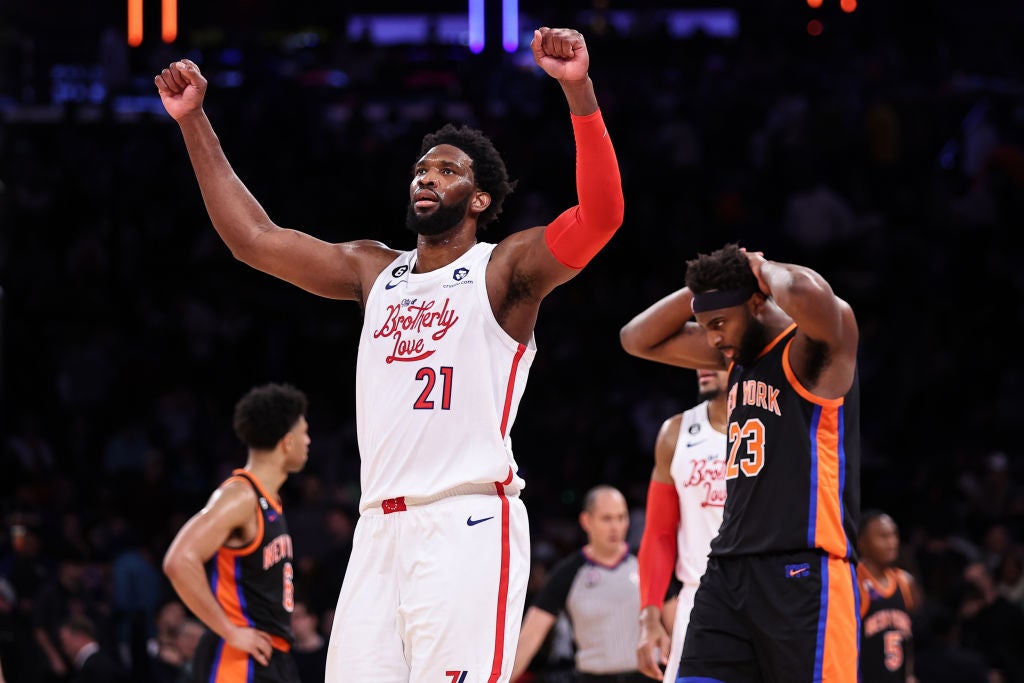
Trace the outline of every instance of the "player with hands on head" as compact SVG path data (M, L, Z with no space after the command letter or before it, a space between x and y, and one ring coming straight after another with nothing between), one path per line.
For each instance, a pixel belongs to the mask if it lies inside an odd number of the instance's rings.
M512 186L499 152L480 131L448 125L424 137L408 190L407 227L416 234L416 249L402 252L373 239L333 243L275 224L234 172L202 107L208 84L196 64L184 59L171 64L154 79L164 106L180 127L212 224L237 259L322 297L359 302L364 312L356 370L357 433L361 458L361 501L352 555L340 594L328 652L327 680L371 680L380 683L453 679L463 683L507 681L512 669L529 571L529 522L518 493L523 487L509 437L536 349L533 332L542 299L556 287L573 278L609 241L623 220L623 200L618 165L589 74L590 60L584 37L574 29L544 27L535 31L531 47L536 64L559 83L568 105L576 146L577 203L547 224L515 232L496 244L479 242L477 232L498 217Z
M679 666L679 682L726 681L737 683L771 680L855 683L857 676L859 618L855 569L857 524L860 509L859 450L858 328L852 309L817 272L803 266L766 260L764 255L731 244L687 263L686 286L645 309L621 334L623 347L633 355L678 367L728 369L726 495L722 524L711 545L707 568L695 596Z

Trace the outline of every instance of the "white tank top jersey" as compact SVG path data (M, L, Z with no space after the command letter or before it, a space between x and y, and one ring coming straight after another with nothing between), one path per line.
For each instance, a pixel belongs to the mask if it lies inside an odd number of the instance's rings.
M680 521L677 537L678 550L676 566L676 577L685 584L696 584L704 573L712 539L717 535L722 520L726 495L726 481L725 474L727 442L725 434L713 429L708 416L708 401L683 412L677 443L669 470L676 487L680 503Z
M368 294L358 353L356 376L357 433L361 457L361 512L400 495L408 500L436 498L466 485L505 482L505 493L517 493L525 484L518 476L509 436L537 348L533 336L525 346L510 337L495 319L487 295L485 273L494 244L478 243L453 263L428 273L413 273L416 251L405 252L381 272Z

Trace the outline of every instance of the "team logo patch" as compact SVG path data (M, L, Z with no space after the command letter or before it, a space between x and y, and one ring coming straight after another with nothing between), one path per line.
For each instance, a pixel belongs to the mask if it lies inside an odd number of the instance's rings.
M805 578L810 576L810 567L809 563L801 563L799 564L790 564L785 566L785 572L786 578L794 579L795 578Z
M464 279L468 273L470 269L464 267L460 267L454 271L453 276L454 281L460 281Z
M390 290L407 281L405 280L401 280L395 281L394 278L399 278L405 274L409 270L409 266L405 265L396 267L392 270L391 275L393 280L385 284L385 289Z
M700 424L695 423L690 425L688 429L689 434L694 435L700 432L701 428Z

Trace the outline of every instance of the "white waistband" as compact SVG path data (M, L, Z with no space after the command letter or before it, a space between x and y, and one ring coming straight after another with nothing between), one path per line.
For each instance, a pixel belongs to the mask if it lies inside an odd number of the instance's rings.
M455 496L468 495L496 495L500 493L508 497L518 497L519 489L514 487L495 482L493 483L470 483L461 485L427 496L399 496L383 500L379 500L367 505L360 511L364 514L369 513L399 512L410 507L426 505ZM396 508L398 500L401 500L401 506Z

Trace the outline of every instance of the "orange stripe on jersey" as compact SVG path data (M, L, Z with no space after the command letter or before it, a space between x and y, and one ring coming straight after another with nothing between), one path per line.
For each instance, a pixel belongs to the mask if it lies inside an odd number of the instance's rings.
M829 399L817 396L805 388L797 378L790 362L789 353L792 343L792 338L783 349L782 366L788 382L804 400L818 407L815 412L809 437L811 450L812 496L808 535L808 544L812 547L818 547L835 556L846 558L849 554L849 545L843 525L842 494L844 472L842 412L845 401L844 397Z
M233 624L240 626L250 626L249 621L244 614L239 594L239 587L235 576L236 560L233 554L218 551L216 562L217 577L216 596L218 602Z
M839 438L840 432L838 408L821 408L815 436L816 444L812 445L812 458L816 458L817 486L812 495L816 495L814 546L821 548L832 555L843 557L848 556L848 543L843 524L841 503Z
M855 594L855 576L850 563L845 559L829 556L827 560L827 579L823 575L823 580L828 580L827 601L827 610L824 629L824 643L821 666L821 683L858 683L858 651L859 627Z
M764 347L756 358L759 359L769 352L788 334L796 327L796 323L792 323L775 338Z
M276 650L287 653L291 651L291 645L285 638L270 633L270 635L272 646Z
M222 642L220 648L221 650L215 664L215 667L209 680L213 683L241 683L249 680L250 658L247 652L230 646Z
M247 480L251 480L254 485L273 508L279 513L283 513L283 508L281 503L276 496L270 495L256 476L251 472L243 468L239 468L232 471L233 478L240 477Z
M782 366L787 380L800 396L809 402L824 407L838 407L844 403L844 397L840 397L831 399L821 397L814 394L803 386L793 371L790 360L789 353L793 340L791 339L786 345L783 351L782 360Z
M881 581L863 564L859 564L856 570L861 598L861 605L860 614L863 619L870 607L870 598L868 589L866 584L870 581L875 591L880 598L886 599L891 598L899 589L907 609L913 610L913 592L910 586L909 575L903 570L893 567L884 568L883 577L887 580L887 585L883 586Z
M228 555L232 557L247 555L252 553L261 545L264 535L264 516L257 501L256 506L257 532L253 540L244 546L239 548L235 548L226 546L221 546L217 553ZM237 475L227 479L221 487L233 481L244 482L247 487L250 485L248 479L243 476Z

